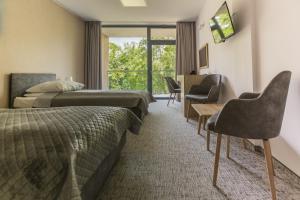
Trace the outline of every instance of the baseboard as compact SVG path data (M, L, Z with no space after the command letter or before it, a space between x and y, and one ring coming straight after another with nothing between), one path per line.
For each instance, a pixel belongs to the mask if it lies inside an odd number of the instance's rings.
M264 156L264 151L263 147L258 145L254 145L253 143L248 140L246 140L246 149L258 154L262 156ZM299 176L285 165L274 157L273 156L275 170L277 168L283 168L298 179L300 180L300 176Z

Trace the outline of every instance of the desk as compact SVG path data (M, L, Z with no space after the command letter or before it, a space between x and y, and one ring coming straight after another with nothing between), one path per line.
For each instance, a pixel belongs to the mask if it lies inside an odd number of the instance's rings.
M187 117L188 111L188 102L185 101L185 95L188 94L192 86L192 85L196 85L201 83L201 82L205 76L206 75L179 75L177 76L177 80L180 84L181 88L181 94L179 95L179 99L182 103L183 113L184 111L184 116ZM193 109L190 113L189 119L190 118L196 118L197 116L197 114Z

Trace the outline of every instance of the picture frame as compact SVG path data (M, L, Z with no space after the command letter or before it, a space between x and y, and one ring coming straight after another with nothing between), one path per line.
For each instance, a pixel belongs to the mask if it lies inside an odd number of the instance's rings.
M209 68L209 54L208 43L206 43L201 49L200 47L199 54L199 67L202 68Z

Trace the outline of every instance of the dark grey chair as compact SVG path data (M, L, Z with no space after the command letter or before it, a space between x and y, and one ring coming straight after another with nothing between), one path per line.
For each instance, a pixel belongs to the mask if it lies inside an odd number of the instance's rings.
M222 134L227 135L227 157L229 157L229 147L230 136L233 136L246 139L259 139L263 140L265 157L269 178L270 186L272 194L272 199L276 200L276 191L274 181L274 171L271 151L269 139L279 136L282 124L291 76L291 71L284 71L276 76L262 93L263 94L253 93L244 93L237 99L230 100L224 107L221 112L218 113L209 118L206 126L208 130L218 133L213 178L213 184L215 187L217 179L222 135Z
M206 76L199 85L193 85L187 95L185 95L185 99L189 102L188 106L187 121L188 123L190 113L191 105L194 102L203 104L210 103L217 103L218 100L221 87L221 82L222 76L218 74L212 74Z
M181 89L180 87L173 78L169 77L165 77L166 83L167 81L167 86L170 93L170 96L168 102L167 106L168 105L169 105L171 98L172 100L172 95L174 94L173 100L173 104L176 97L176 93L177 94L181 93Z

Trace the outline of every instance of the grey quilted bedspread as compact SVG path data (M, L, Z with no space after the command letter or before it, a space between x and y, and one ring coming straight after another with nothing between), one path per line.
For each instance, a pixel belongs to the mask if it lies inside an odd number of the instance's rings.
M137 133L141 124L140 120L128 109L108 107L64 107L66 108L9 110L5 109L0 110L0 199L81 199L80 192L87 181L93 175L97 168L110 151L117 146L124 132L128 129L135 133Z

